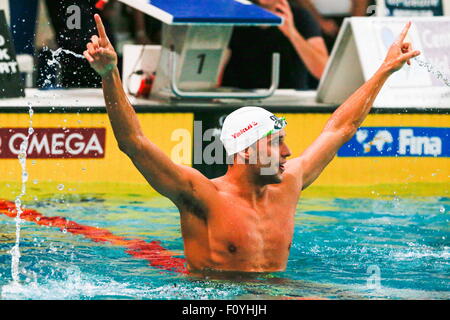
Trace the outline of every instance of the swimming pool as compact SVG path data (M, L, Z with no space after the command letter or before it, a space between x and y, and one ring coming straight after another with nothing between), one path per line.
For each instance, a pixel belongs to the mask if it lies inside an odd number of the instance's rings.
M31 222L23 222L21 232L20 285L12 284L10 251L15 241L15 220L0 213L0 285L1 299L273 299L305 297L336 299L363 299L367 298L396 299L450 299L450 216L450 197L438 197L315 198L302 198L298 205L293 243L286 271L262 276L256 279L226 280L202 279L149 266L149 262L127 253L127 248L105 242L95 242L83 236L48 226L41 226ZM183 246L180 232L178 211L169 201L156 194L131 194L114 197L98 194L69 195L61 193L57 195L40 195L38 200L26 202L27 207L36 209L45 216L61 216L81 224L106 229L116 236L150 242L157 240L176 257L183 257Z

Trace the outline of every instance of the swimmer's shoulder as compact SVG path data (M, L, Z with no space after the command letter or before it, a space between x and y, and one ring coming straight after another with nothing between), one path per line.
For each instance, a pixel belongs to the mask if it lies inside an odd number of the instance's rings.
M212 181L214 180L208 178L204 175L198 170L194 168L186 166L183 166L183 170L182 174L186 176L185 177L189 181L194 192L202 191L202 190L210 192L214 191L218 191L217 190L216 184Z
M188 192L180 194L175 203L180 210L181 213L186 212L191 212L203 219L206 219L210 210L210 203L216 201L220 197L218 183L213 180L208 178L195 168L183 166L183 172L184 178L188 180L190 187Z

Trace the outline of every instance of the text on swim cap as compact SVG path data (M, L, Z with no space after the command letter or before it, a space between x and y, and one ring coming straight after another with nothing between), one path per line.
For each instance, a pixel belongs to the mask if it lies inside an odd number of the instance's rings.
M258 123L253 121L253 122L246 127L240 130L239 132L232 134L232 137L236 139L237 138L243 134L244 133L250 130L256 126L258 125Z

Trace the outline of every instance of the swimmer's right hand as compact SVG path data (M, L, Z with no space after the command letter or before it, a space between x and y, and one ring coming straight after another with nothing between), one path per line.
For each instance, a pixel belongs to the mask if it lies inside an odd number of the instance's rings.
M91 37L91 41L87 45L87 50L83 53L85 57L88 61L93 69L101 76L104 77L110 74L116 68L118 59L117 55L106 34L105 28L99 15L95 14L95 19L99 36L95 35Z

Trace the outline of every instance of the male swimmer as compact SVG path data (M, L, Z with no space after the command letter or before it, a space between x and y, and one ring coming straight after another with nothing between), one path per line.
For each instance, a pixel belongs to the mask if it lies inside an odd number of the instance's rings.
M334 157L339 148L353 136L368 114L377 95L388 78L421 52L412 50L411 44L404 41L411 24L407 24L398 38L391 46L383 63L373 76L333 113L319 136L300 156L287 160L291 153L285 141L285 122L262 108L252 107L241 108L230 114L224 122L221 137L227 153L235 159L224 176L210 180L193 168L176 164L155 145L144 136L135 112L123 89L117 67L117 55L107 37L100 17L95 15L99 35L92 36L84 55L96 72L101 75L107 111L119 148L128 156L154 189L172 201L180 211L181 228L188 271L196 273L206 273L210 271L258 272L273 272L285 270L293 236L296 207L302 190L309 187ZM274 172L263 172L269 162L277 168ZM246 161L253 157L257 160L252 163Z

